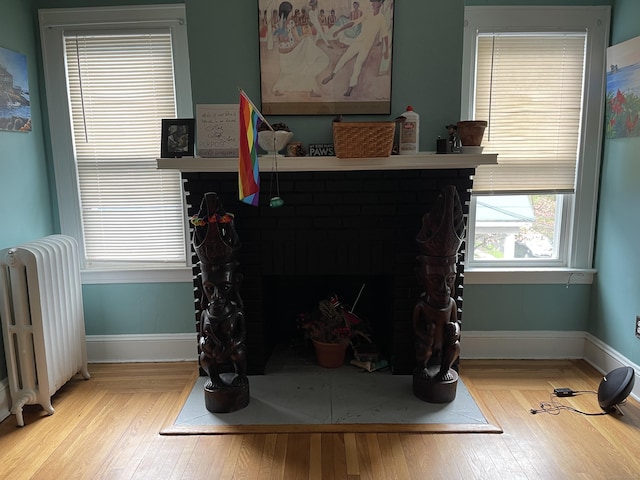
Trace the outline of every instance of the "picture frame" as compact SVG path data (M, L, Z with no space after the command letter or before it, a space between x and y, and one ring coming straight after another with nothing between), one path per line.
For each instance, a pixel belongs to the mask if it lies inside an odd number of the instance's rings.
M269 115L391 114L391 68L392 64L394 0L258 0L260 62L262 114Z
M196 144L198 156L202 158L237 158L239 153L239 104L196 104Z
M640 36L639 36L607 48L606 56L608 68L606 76L607 85L606 90L605 135L610 139L640 136L640 90Z
M32 128L31 109L26 55L0 46L0 131L31 132Z
M169 158L194 157L195 121L192 117L188 119L162 119L161 146L161 158Z

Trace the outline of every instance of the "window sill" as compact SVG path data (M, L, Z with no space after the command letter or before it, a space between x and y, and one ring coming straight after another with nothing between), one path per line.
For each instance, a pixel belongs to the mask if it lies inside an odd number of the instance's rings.
M561 284L565 285L578 284L592 284L594 275L598 272L594 269L547 268L530 269L504 268L470 268L464 270L464 285L479 284Z
M150 268L134 270L130 269L122 269L82 270L81 277L82 284L118 284L141 283L167 283L192 282L193 278L193 274L190 267L176 267L172 268Z
M571 284L592 284L594 275L598 272L594 269L534 269L498 268L476 268L464 270L464 285L479 284L560 284L564 285ZM88 270L81 271L82 284L111 284L134 283L156 283L191 282L193 278L192 270L188 267L174 268L129 270L122 269Z

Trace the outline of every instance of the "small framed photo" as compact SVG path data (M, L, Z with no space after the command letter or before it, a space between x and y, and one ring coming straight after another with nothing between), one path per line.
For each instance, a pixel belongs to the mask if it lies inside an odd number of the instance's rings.
M161 152L161 158L167 158L194 157L195 119L162 119Z

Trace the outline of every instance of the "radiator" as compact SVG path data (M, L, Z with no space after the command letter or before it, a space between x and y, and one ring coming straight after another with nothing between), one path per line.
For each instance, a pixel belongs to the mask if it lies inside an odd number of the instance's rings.
M61 235L52 235L36 241L0 251L0 310L11 400L11 413L15 414L18 426L24 426L23 405L39 404L49 415L55 412L50 400L53 394L78 372L86 379L90 377L87 367L84 318L77 243L73 238Z

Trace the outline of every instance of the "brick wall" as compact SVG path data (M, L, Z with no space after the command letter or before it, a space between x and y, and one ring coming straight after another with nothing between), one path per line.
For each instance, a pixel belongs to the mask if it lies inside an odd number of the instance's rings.
M226 210L236 215L235 226L242 243L238 257L244 277L241 289L247 322L248 369L250 374L262 373L272 348L279 338L272 332L286 330L276 325L268 309L274 302L271 296L279 294L268 288L277 278L287 278L295 284L314 284L310 278L350 277L348 292L354 292L354 285L368 280L367 292L379 302L378 311L385 312L383 320L375 320L379 324L381 347L391 361L393 373L410 374L414 363L411 312L421 292L414 273L416 250L415 237L421 226L421 216L428 211L433 200L445 185L456 185L466 215L474 169L302 172L279 173L280 195L286 202L283 207L272 209L268 207L270 196L276 196L276 187L270 185L271 173L262 173L260 203L258 208L246 205L238 201L237 173L183 173L190 215L197 213L203 193L217 192ZM196 328L202 306L198 278L194 277L194 291ZM458 302L461 317L463 275L459 275ZM281 302L291 302L291 296L300 297L299 293L285 293ZM194 275L198 273L197 258L194 258ZM312 292L313 298L320 299L320 293Z

